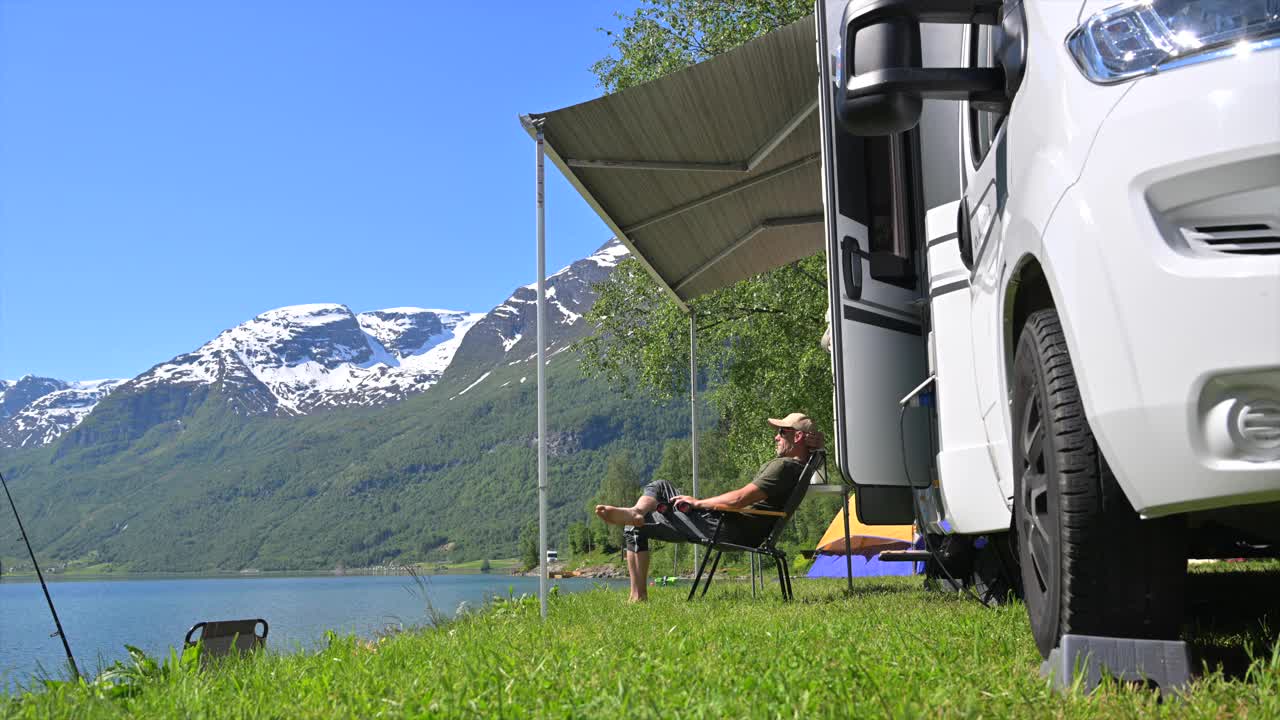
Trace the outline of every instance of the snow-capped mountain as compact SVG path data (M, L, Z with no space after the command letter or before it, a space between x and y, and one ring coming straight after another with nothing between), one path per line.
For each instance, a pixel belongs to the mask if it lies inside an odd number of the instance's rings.
M536 354L536 283L517 288L505 301L486 314L465 337L448 372L449 379L476 383L482 374L499 364L513 364L532 360ZM605 279L629 252L621 243L611 240L589 256L561 269L547 278L547 342L549 354L561 351L591 330L582 318L596 300L595 284Z
M0 446L43 445L74 429L73 445L83 446L106 442L130 442L157 426L181 421L215 394L240 415L305 415L321 409L387 404L424 391L445 379L473 388L496 367L531 361L536 353L536 285L518 287L508 299L487 313L401 307L356 314L341 304L298 305L274 309L227 330L195 350L159 364L133 379L71 383L39 377L0 384ZM596 298L592 285L606 278L629 251L613 240L591 254L548 277L548 347L555 354L589 331L583 317Z
M311 304L274 309L226 331L194 351L157 365L124 386L130 393L164 385L224 385L238 389L239 411L253 414L305 414L321 408L383 404L426 389L438 381L464 336L482 315L458 311L399 308L356 314L341 304Z
M39 398L52 392L66 388L68 384L58 379L27 375L16 381L0 380L0 419L11 417Z
M48 378L27 376L17 381L0 381L0 447L26 447L48 444L75 426L89 414L101 399L126 381L116 379L69 382Z

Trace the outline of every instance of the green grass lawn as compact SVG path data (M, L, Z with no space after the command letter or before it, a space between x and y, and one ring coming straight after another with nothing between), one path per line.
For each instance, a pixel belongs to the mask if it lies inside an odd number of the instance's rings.
M606 589L553 597L547 622L540 621L536 601L497 601L487 609L438 628L401 633L375 642L333 637L327 649L312 654L266 655L201 673L174 663L137 672L129 692L113 698L104 686L59 685L0 703L0 714L13 717L417 717L853 717L1107 718L1112 717L1280 717L1280 656L1276 637L1280 619L1280 564L1193 574L1189 635L1198 657L1213 664L1182 701L1159 704L1154 693L1111 685L1090 696L1055 694L1038 675L1039 660L1020 604L988 610L963 596L930 593L914 578L858 580L852 597L843 593L844 581L796 581L797 602L785 605L774 591L754 600L746 583L717 583L701 602L685 603L686 587L654 588L648 605L627 605L625 591Z

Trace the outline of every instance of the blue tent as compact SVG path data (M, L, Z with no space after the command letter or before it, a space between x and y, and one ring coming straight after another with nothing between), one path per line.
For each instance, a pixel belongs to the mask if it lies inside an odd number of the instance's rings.
M916 564L907 562L883 562L879 560L879 552L870 557L856 554L852 556L852 573L854 577L893 576L905 576L915 574ZM814 556L814 561L807 574L808 578L833 577L846 577L847 568L844 555L824 553L819 553Z

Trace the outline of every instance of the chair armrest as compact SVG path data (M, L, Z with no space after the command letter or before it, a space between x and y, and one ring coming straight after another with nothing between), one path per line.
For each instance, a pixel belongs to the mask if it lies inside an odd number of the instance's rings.
M786 517L786 513L781 511L773 511L748 508L734 508L730 506L721 504L706 506L705 509L721 512L729 512L741 514L778 517Z

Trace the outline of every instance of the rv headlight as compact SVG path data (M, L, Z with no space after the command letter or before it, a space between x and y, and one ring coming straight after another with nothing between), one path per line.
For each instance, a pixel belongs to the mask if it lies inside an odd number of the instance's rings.
M1226 56L1280 46L1280 0L1134 0L1108 8L1089 17L1067 37L1067 47L1083 73L1094 83L1115 83L1158 71Z

